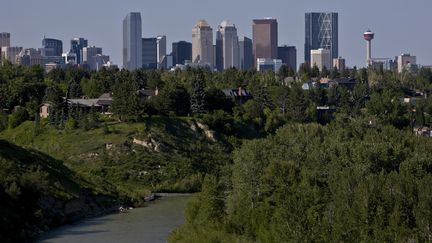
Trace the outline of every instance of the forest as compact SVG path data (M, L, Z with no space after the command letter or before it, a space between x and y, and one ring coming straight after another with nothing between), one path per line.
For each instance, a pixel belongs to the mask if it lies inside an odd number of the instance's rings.
M198 192L189 203L185 211L186 223L171 235L170 242L402 242L431 241L432 198L430 190L432 168L431 161L432 139L414 135L413 128L432 127L432 71L422 67L415 73L366 69L322 70L302 64L297 73L284 65L278 73L229 69L222 72L212 72L206 69L194 69L167 71L103 69L95 73L74 66L45 73L40 66L22 67L5 63L0 69L0 139L52 156L60 166L89 184L85 188L100 195L115 195L125 201L139 205L149 192ZM24 202L19 191L26 189L26 173L37 174L39 169L35 164L23 174L0 180L0 193L17 202ZM108 114L102 114L93 109L85 110L69 105L67 101L74 98L97 98L106 93L112 94L113 100ZM354 87L338 83L326 86L319 84L320 78L348 78L356 81ZM158 149L145 149L133 143L137 139L157 144ZM51 105L48 119L40 118L38 109L46 103ZM138 90L151 90L156 94L148 99L141 99ZM247 96L227 95L226 90L247 90ZM44 211L35 206L35 210L43 217ZM107 144L113 144L113 149L108 149Z

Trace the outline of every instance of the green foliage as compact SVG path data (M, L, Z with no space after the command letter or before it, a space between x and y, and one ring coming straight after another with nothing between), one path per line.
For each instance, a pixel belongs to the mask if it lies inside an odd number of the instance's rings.
M8 116L5 112L1 111L0 112L0 132L8 128L8 118L9 120Z
M118 75L116 83L113 89L113 100L111 110L119 116L120 120L125 121L138 121L142 119L143 115L142 113L140 101L137 93L138 89L138 85L134 82L130 80L130 74L127 70L122 70Z
M221 133L228 134L232 134L234 131L235 127L235 123L234 119L231 114L222 110L216 110L212 112L207 114L206 114L202 117L202 121L211 128L211 129Z
M192 82L192 88L190 98L192 99L190 100L191 110L192 114L196 115L199 114L204 114L206 111L205 103L206 99L205 87L205 83L198 77L199 78L195 78Z
M29 115L26 109L22 107L17 107L17 109L13 112L11 116L9 116L9 128L14 128L18 126L22 123L29 119Z
M167 115L171 113L180 116L185 116L189 114L191 106L190 101L190 96L186 89L182 85L174 84L168 84L161 90L159 95L156 98L155 104L156 108L163 114Z
M211 235L219 235L214 238L220 241L226 237L233 239L248 239L252 242L389 242L428 241L430 235L431 201L430 185L432 172L427 158L431 156L432 141L414 136L391 127L369 127L365 121L358 120L350 122L336 123L328 126L292 124L278 130L276 134L265 139L248 141L234 153L234 163L229 181L218 182L233 185L221 192L216 190L214 178L203 185L204 198L200 195L189 204L186 210L186 224L173 234L171 239L183 242L194 241L201 236L205 241ZM216 194L229 196L220 207L206 207L207 214L211 214L217 208L227 208L221 214L222 225L214 226L214 217L206 221L202 205L216 205L210 203Z

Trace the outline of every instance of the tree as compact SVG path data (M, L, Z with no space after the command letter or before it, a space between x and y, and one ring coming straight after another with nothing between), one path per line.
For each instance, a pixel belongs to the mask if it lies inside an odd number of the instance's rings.
M25 121L26 121L29 119L29 115L26 109L22 107L18 107L12 114L9 118L9 126L10 128L14 128L18 126Z
M201 80L203 79L195 77L192 82L192 88L190 98L191 98L190 102L191 108L191 112L195 115L202 114L206 113L206 108L205 106L206 102L205 83Z
M312 77L312 71L309 63L302 63L300 66L298 74L302 81L304 82L308 80Z
M173 83L168 83L170 84L165 85L158 96L155 97L155 107L159 112L163 114L168 115L172 113L179 116L185 116L189 114L191 106L190 103L190 96L186 89L181 85Z
M141 107L139 98L137 93L138 89L137 84L130 79L130 73L126 70L121 70L117 77L116 83L113 90L113 95L112 110L115 114L119 116L120 120L125 121L138 121L142 118L143 114Z
M331 74L330 73L327 67L325 66L323 66L320 76L323 77L327 77Z
M317 65L315 64L314 64L311 70L311 77L319 77L320 75L320 71Z
M278 73L279 78L283 80L287 77L291 77L294 76L294 70L293 72L292 68L285 64L283 64L279 70Z

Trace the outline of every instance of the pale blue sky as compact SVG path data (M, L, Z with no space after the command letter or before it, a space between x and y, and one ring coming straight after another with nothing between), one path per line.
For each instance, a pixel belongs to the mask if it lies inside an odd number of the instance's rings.
M169 49L171 49L171 42L181 40L191 41L191 29L198 19L205 18L214 29L222 20L227 19L236 24L239 35L251 36L251 22L253 18L274 17L278 19L279 27L279 44L296 45L299 63L303 61L304 31L304 12L333 11L339 13L339 54L347 59L347 65L363 66L365 57L365 44L361 34L369 28L377 34L373 44L373 57L393 57L403 52L417 56L418 63L432 66L432 0L281 0L244 0L240 1L230 0L209 1L187 0L124 0L120 1L104 0L0 0L0 32L12 32L12 45L28 47L40 47L43 36L62 39L65 51L70 48L70 38L75 37L84 37L89 39L89 44L102 47L105 54L110 55L112 60L121 66L122 30L122 20L127 13L133 11L141 11L144 37L149 37L161 34L167 35Z

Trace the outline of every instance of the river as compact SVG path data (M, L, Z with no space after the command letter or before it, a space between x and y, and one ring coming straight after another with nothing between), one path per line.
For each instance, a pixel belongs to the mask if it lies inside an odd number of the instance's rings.
M160 199L150 203L147 207L133 209L127 213L119 213L93 219L89 219L73 225L65 226L58 228L43 234L37 242L42 243L110 243L110 242L121 243L149 242L153 243L166 242L169 235L173 230L184 222L183 210L187 200L191 197L187 196L173 196Z

